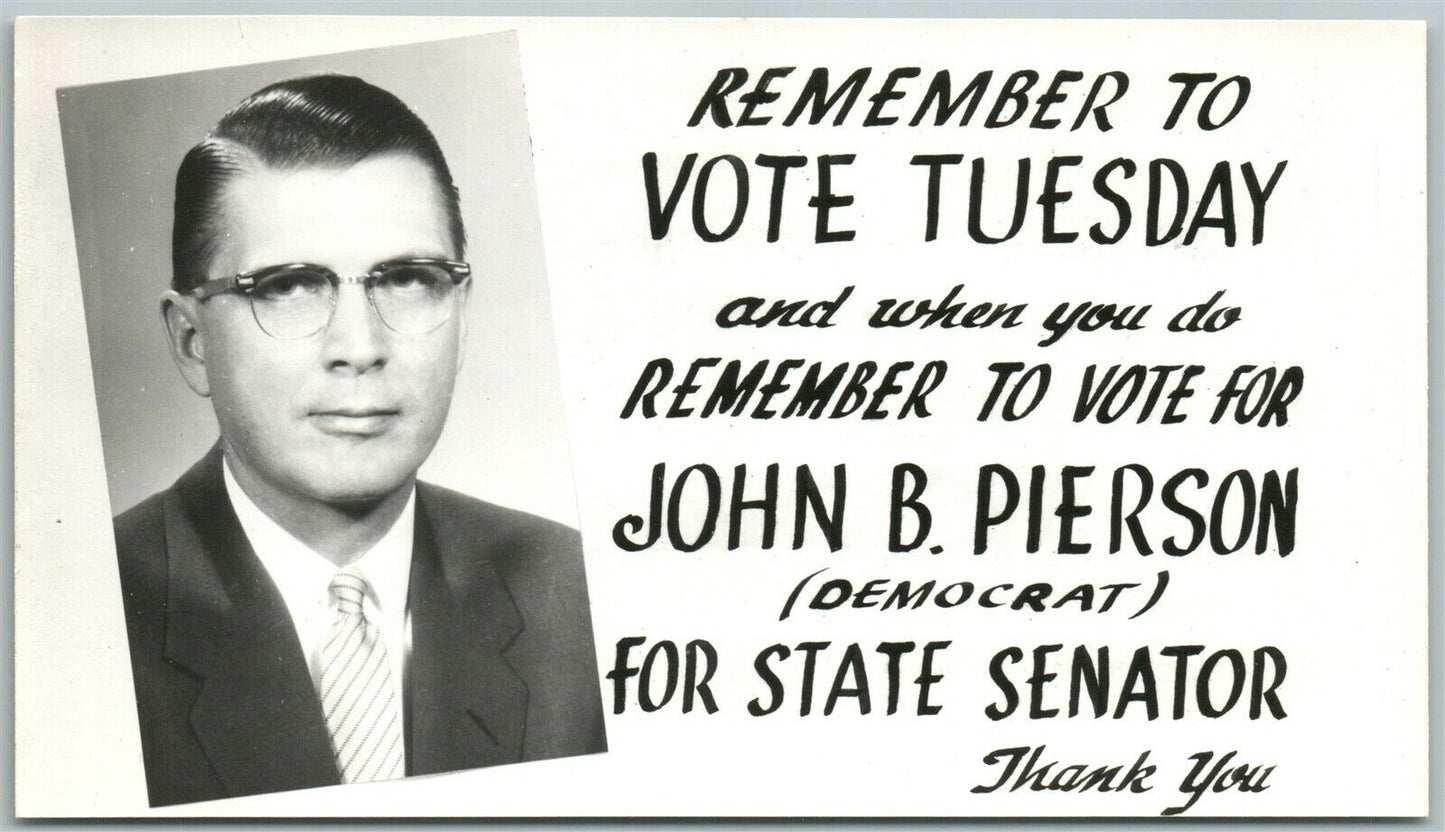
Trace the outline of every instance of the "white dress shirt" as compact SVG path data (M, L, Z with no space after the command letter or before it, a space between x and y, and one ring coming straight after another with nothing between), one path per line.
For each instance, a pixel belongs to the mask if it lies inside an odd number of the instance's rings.
M286 531L254 504L235 480L228 463L223 460L223 477L227 494L251 546L280 593L294 625L315 689L320 690L322 651L335 616L331 603L329 584L340 568ZM415 510L414 488L401 514L382 538L350 565L361 572L371 588L363 600L363 611L368 620L377 625L386 648L399 715L404 715L405 672L411 651L411 615L407 603L411 566ZM403 744L405 748L405 721L403 717Z

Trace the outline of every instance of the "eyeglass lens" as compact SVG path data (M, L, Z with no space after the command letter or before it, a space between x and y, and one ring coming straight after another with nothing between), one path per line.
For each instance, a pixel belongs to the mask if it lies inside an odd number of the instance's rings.
M286 339L306 337L320 331L328 324L336 304L337 284L330 272L318 268L288 270L260 278L250 294L253 312L260 327L274 337ZM451 313L451 299L454 282L450 273L440 266L425 264L406 264L389 268L367 281L369 298L381 321L391 330L404 334L420 334L434 330L447 320Z

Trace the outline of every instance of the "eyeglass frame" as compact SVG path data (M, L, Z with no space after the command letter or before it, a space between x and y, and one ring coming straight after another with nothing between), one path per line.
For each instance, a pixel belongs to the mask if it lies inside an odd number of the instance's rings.
M433 331L451 318L451 311L431 329L415 332L404 332L392 326L378 308L373 293L375 283L389 271L407 266L440 266L451 276L454 288L469 280L472 274L472 266L464 261L436 258L405 258L380 262L362 275L342 276L330 268L310 263L291 263L267 266L229 277L212 279L199 284L183 293L203 302L223 293L234 292L247 296L256 323L267 335L278 340L297 340L309 337L325 330L330 324L335 312L337 295L333 294L330 311L325 319L316 329L302 335L280 336L273 334L261 324L255 308L254 291L261 279L288 272L304 269L321 273L338 290L341 285L354 284L364 285L369 304L386 329L401 335L420 335Z

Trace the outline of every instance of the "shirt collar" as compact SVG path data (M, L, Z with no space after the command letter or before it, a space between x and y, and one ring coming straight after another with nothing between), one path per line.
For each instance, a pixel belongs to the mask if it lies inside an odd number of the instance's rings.
M228 496L251 546L281 593L288 609L295 618L316 602L329 603L329 583L340 568L292 535L257 507L236 481L228 463L223 456L223 478ZM381 539L351 564L365 576L371 588L370 596L380 615L396 624L399 632L405 617L410 573L415 516L415 490L414 486L401 514Z

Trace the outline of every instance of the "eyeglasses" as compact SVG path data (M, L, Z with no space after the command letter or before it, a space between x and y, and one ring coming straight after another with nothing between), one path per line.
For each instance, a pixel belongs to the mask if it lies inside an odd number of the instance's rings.
M266 267L231 277L212 280L193 288L188 294L202 300L227 292L238 292L249 297L254 318L263 331L277 339L298 339L313 335L327 327L334 313L339 285L346 283L364 283L369 302L384 325L396 333L411 335L424 334L438 328L452 315L454 288L468 279L472 269L466 262L437 259L415 258L380 263L363 276L341 277L326 267L309 264L290 264Z

